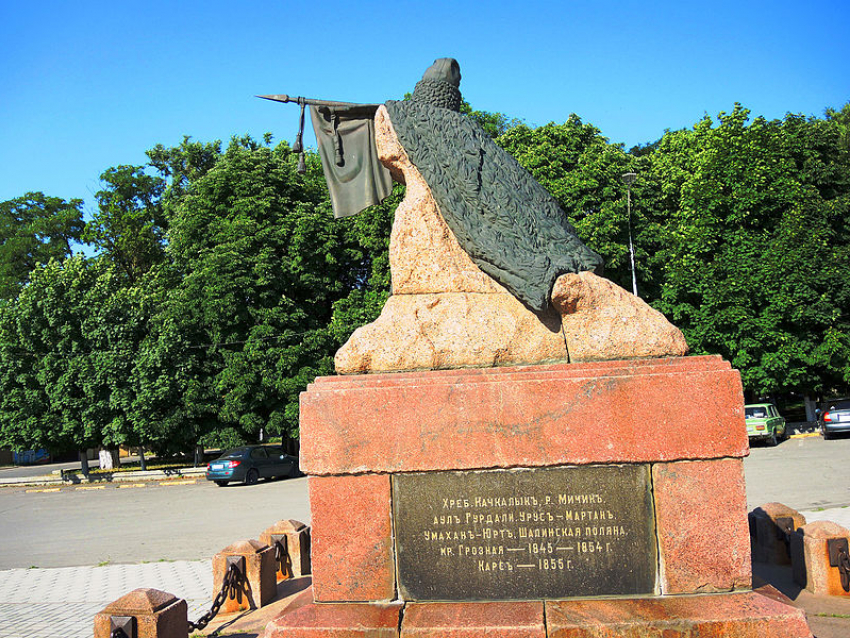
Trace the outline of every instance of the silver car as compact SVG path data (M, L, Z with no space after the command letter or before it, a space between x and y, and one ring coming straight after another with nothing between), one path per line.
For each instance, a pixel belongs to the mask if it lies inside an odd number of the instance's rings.
M831 439L835 434L840 433L850 432L850 399L842 399L828 402L824 405L823 410L819 417L821 433L824 439Z

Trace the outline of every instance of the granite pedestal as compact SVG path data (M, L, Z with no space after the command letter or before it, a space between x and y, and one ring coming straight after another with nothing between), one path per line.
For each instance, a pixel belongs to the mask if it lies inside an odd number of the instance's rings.
M645 635L620 632L626 626L664 632L664 636L750 636L757 624L766 636L811 637L801 613L779 600L751 591L750 544L742 461L748 450L740 375L719 357L700 356L569 364L330 377L318 378L301 397L301 468L308 474L312 514L313 604L298 615L281 616L268 626L266 637L372 635L439 636L559 636Z

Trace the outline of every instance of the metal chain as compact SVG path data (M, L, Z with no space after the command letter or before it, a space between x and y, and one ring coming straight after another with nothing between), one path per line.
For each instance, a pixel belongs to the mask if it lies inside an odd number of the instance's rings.
M777 531L777 536L784 543L787 556L790 558L791 554L791 545L790 547L791 536L795 530L795 525L792 517L777 517L774 521Z
M839 553L838 569L839 569L841 584L844 591L850 591L850 556L846 550L841 549Z
M215 598L209 611L205 614L196 622L188 621L189 630L192 631L204 629L218 613L229 595L235 598L238 591L238 585L240 584L242 575L239 569L232 563L228 569L223 580L221 589Z
M286 536L276 541L274 545L275 549L275 559L278 570L284 574L291 574L291 562L287 547L288 541L287 537Z

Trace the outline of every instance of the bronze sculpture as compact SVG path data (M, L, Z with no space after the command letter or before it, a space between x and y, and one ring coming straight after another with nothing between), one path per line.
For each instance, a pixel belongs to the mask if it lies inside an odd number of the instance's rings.
M461 246L481 270L491 276L535 312L542 313L549 308L551 288L560 274L602 270L602 258L584 245L554 198L523 168L485 133L476 122L460 113L460 70L456 60L449 58L437 59L416 86L411 100L386 102L385 106L402 146L427 182L445 220ZM388 170L381 170L373 147L374 130L368 127L379 105L359 105L308 100L337 217L353 214L389 195ZM347 192L339 184L354 184ZM363 197L353 202L353 196Z
M389 176L407 185L405 198L397 208L390 241L392 292L378 319L356 330L334 358L339 374L504 365L682 355L688 350L681 332L639 298L594 273L602 269L602 258L583 244L555 199L473 121L460 113L460 71L455 59L441 58L428 69L409 100L366 105L274 96L259 96L309 107L336 216L351 215L389 194Z

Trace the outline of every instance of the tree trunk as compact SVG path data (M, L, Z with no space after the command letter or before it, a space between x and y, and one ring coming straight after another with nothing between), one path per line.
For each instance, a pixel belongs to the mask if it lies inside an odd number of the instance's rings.
M200 444L195 446L194 463L194 467L198 467L203 462L204 454L204 446Z
M87 450L81 450L79 453L79 457L81 465L81 470L85 478L88 479L89 477L89 468L87 454Z
M807 394L804 398L805 411L806 415L806 420L809 422L813 422L817 420L817 417L815 413L816 402L811 399Z
M143 447L140 447L138 450L140 461L140 468L143 472L147 470L146 463L145 452Z

